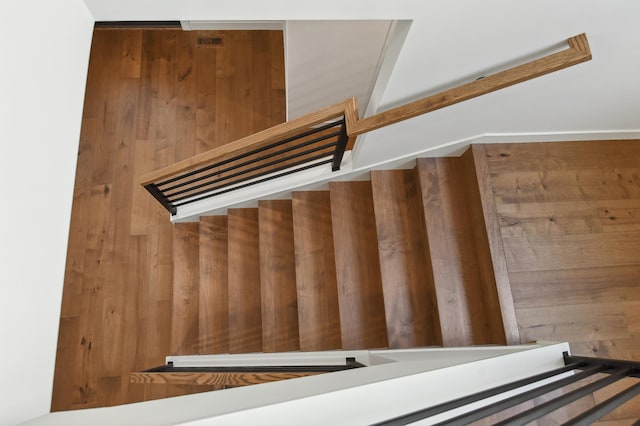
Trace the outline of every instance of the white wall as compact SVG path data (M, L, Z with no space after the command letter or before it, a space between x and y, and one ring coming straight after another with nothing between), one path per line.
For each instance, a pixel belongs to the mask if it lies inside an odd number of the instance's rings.
M86 74L94 18L81 0L33 0L29 1L4 1L0 3L0 51L2 55L0 70L0 338L3 370L0 385L0 424L13 425L19 421L47 413L50 409L52 386L70 214Z
M341 21L286 21L286 42L287 108L288 120L313 112L323 107L340 102L349 97L354 96L358 99L359 107L364 111L368 103L381 60L381 55L385 46L392 22L383 20Z
M117 425L130 424L133 418L138 425L158 426L163 425L338 425L371 424L519 379L563 366L562 352L570 350L567 343L545 343L537 345L501 346L462 348L424 348L407 350L343 351L343 355L375 359L368 367L253 386L249 386L113 407L54 413L28 422L29 426ZM222 359L223 366L229 359L241 360L235 365L246 365L243 361L248 360L253 363L255 358L281 358L284 365L289 365L287 358L299 361L301 356L307 356L322 364L327 353L316 352L307 354L294 353L288 354L238 355L202 357L171 357L183 360L182 364L200 364L196 359L209 358L208 365L218 364L217 359ZM493 399L476 403L457 412L438 416L439 421L494 401ZM332 357L338 353L331 351L327 356Z

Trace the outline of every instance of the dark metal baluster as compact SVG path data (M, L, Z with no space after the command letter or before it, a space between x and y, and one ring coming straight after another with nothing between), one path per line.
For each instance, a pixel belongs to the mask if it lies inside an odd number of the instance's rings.
M636 383L636 384L593 407L589 410L565 423L565 425L585 425L590 424L599 419L619 406L640 394L640 383ZM639 420L633 425L640 424L640 420Z
M346 130L346 124L344 118L341 125L341 131L339 139L334 154L332 165L332 171L340 170L341 164L346 147L348 140L348 136Z

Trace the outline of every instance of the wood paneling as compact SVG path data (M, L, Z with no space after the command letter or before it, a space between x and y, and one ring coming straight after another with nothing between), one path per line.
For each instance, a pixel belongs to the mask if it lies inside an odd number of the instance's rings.
M417 346L440 345L442 341L428 247L426 239L424 222L421 212L421 202L420 191L415 170L371 171L371 181L378 238L378 246L388 334L389 348L400 348Z
M298 308L300 343L300 351L310 351L337 349L341 347L341 329L336 274L329 193L325 191L310 191L308 192L293 192L292 200Z
M81 131L68 250L52 405L54 411L118 404L185 394L214 388L203 386L130 384L128 373L160 365L172 350L173 248L173 228L165 211L138 185L138 177L186 157L285 121L285 110L282 35L268 32L252 35L216 31L225 37L225 49L197 49L195 44L200 32L137 30L99 30L94 33ZM238 87L251 90L252 101L246 103L229 95ZM256 116L247 128L239 121L239 114ZM239 77L251 79L249 88ZM262 74L271 75L267 83ZM236 37L245 41L236 45ZM208 338L198 343L208 345ZM255 45L248 39L261 41Z
M229 352L234 353L262 352L262 330L259 243L258 218L258 209L252 208L245 209L229 209L228 214L228 283L229 305Z
M504 247L522 341L541 340L569 341L573 354L611 358L640 360L640 337L638 324L640 261L640 237L637 214L640 203L640 173L637 162L640 157L640 140L521 144L498 144L485 147ZM640 412L640 401L632 401L616 410L603 420L627 423ZM608 391L595 393L586 406L603 399Z
M386 347L388 343L379 258L377 248L378 243L371 185L367 180L354 182L331 182L330 187L330 195L335 256L343 349L358 349Z
M229 336L228 332L229 308L228 283L228 250L227 243L228 237L227 216L209 216L200 218L199 250L200 268L199 347L199 354L229 353Z
M473 205L467 194L469 187L477 184L474 171L465 169L464 158L424 158L418 160L417 168L419 174L423 209L433 274L443 346L466 346L476 344L505 343L500 310L486 232L474 235L474 228L485 228L483 220L475 227L472 219ZM467 173L474 175L468 181L465 177Z
M298 316L292 208L291 200L265 200L259 202L259 224L260 274L262 308L263 352L278 352L295 351L299 349Z

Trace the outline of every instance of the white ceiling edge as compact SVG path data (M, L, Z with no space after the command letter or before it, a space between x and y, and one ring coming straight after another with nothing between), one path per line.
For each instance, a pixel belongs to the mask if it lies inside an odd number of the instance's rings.
M180 21L183 31L210 30L284 30L284 21L275 20L253 21L231 21L191 20L184 20Z

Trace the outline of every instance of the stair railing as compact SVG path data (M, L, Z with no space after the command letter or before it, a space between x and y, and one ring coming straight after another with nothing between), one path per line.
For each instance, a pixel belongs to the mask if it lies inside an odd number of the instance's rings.
M343 365L332 364L328 365L311 365L245 366L219 366L197 367L177 367L171 362L165 365L138 372L130 372L130 383L147 384L217 385L233 387L266 383L294 378L305 377L314 375L348 370L365 367L365 365L359 362L353 357L346 357Z
M562 408L583 397L625 378L640 378L640 363L632 361L625 361L599 358L572 356L565 352L564 357L565 366L546 372L528 377L467 396L377 423L386 426L410 424L464 408L489 398L499 397L508 392L517 391L521 392L495 402L487 403L480 407L440 422L436 425L463 425L478 421L499 413L506 415L505 411L518 405L553 391L562 390L560 395L522 411L494 424L499 425L524 425ZM596 421L626 402L640 394L640 381L614 394L607 399L579 414L564 424L571 425L587 425ZM567 385L580 384L578 388L564 389ZM596 380L591 380L598 374L604 375Z
M270 128L179 162L143 176L139 181L172 215L176 215L178 207L294 173L331 163L333 171L339 170L345 150L352 149L358 135L430 112L590 60L591 54L586 34L581 34L568 39L568 48L532 61L507 69L439 93L363 119L359 119L356 99L352 98L291 121Z

